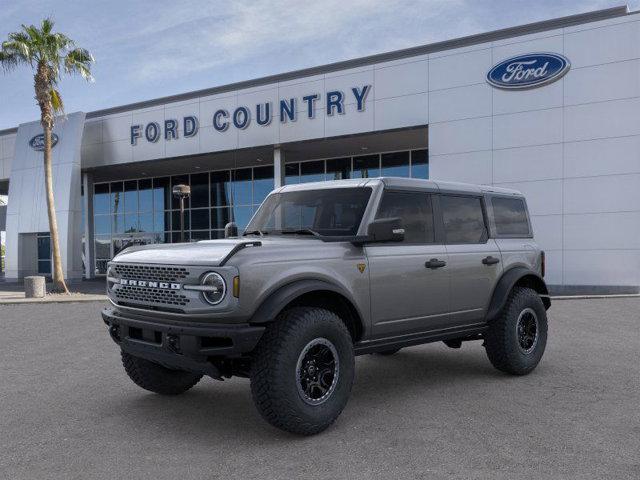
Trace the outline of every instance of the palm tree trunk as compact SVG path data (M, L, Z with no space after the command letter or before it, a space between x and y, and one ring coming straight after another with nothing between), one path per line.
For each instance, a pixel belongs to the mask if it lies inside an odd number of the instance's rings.
M48 125L44 125L44 138L45 142L44 157L45 184L46 188L47 208L51 239L52 252L53 254L52 262L53 286L52 291L56 293L69 293L64 278L60 253L58 229L54 201L52 172L51 149L51 138L52 128Z

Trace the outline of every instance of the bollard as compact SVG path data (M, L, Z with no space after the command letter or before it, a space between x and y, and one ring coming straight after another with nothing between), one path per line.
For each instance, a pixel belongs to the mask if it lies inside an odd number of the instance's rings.
M45 277L41 276L28 276L24 278L25 294L25 298L43 298L46 293L45 281Z

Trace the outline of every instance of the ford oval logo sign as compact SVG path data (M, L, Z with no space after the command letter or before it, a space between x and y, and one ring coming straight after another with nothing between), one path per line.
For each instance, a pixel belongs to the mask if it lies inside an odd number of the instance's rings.
M560 54L550 53L533 53L510 58L503 61L494 66L487 74L487 82L496 88L505 89L525 89L538 87L552 82L562 77L570 69L570 63L568 59Z
M39 151L44 151L45 147L44 134L38 134L29 140L29 144L34 150ZM51 147L53 148L58 142L59 138L55 133L51 133Z

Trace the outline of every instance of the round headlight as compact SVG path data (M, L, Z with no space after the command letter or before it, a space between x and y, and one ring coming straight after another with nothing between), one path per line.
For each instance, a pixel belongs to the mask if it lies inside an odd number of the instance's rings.
M202 286L208 288L202 292L204 298L209 304L216 305L222 301L226 292L226 285L222 276L214 272L208 272L202 279Z

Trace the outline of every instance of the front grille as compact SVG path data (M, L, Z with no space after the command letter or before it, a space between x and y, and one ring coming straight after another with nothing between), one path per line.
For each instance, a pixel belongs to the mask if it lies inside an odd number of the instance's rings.
M184 295L175 290L132 286L128 285L119 285L117 289L114 289L114 294L118 300L133 303L141 303L146 304L150 303L174 306L185 306L189 303L189 299Z
M134 280L145 280L169 282L176 282L188 277L189 272L186 268L180 267L168 267L145 265L114 264L115 273L119 277Z

